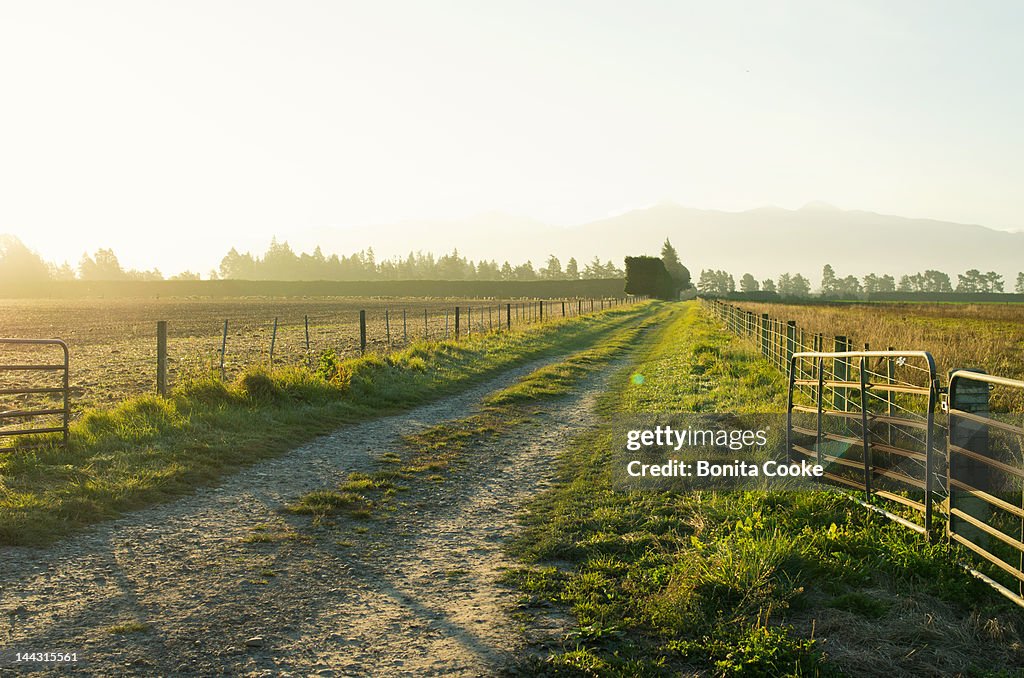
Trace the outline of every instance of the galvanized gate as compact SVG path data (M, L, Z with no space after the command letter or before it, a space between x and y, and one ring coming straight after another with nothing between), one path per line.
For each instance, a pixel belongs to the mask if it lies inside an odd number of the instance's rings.
M795 352L790 356L787 419L787 450L791 461L802 459L824 466L824 478L833 483L864 492L866 501L856 501L928 537L932 526L934 480L936 476L935 411L938 403L939 389L934 360L928 352L920 351L869 351Z
M960 565L1016 604L1024 607L1024 416L990 412L990 397L1005 397L994 409L1021 412L1024 381L960 369L949 372L947 389L942 389L931 354L921 351L852 351L848 337L834 336L835 351L824 352L825 336L798 329L793 321L785 322L712 299L709 306L731 331L753 341L767 361L789 373L787 443L790 460L804 459L823 464L827 482L864 493L865 502L852 493L849 498L931 539L938 531L932 529L933 513L939 510L946 538L987 562L982 572L965 560Z
M972 568L968 568L971 573L984 580L1017 604L1024 606L1024 473L1024 431L1019 416L995 415L989 412L989 391L993 389L1024 390L1024 382L967 370L955 370L949 377L948 437L946 450L949 518L946 531L948 538L973 552L1016 580L1016 592Z
M16 449L17 438L60 434L62 446L66 449L68 443L70 414L69 351L65 342L57 339L32 339L0 338L0 347L11 346L26 349L33 347L57 347L62 352L59 361L45 362L49 359L45 356L37 362L0 363L0 375L26 375L25 379L19 378L16 383L9 383L6 379L0 386L0 397L13 404L0 411L0 453ZM17 444L18 448L52 444L44 438L27 443Z

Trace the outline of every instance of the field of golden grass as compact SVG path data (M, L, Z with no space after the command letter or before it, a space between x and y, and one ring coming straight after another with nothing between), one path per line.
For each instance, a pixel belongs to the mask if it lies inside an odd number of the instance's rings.
M886 303L782 304L737 302L740 307L758 314L767 313L776 318L796 321L797 326L808 332L819 332L825 334L827 346L832 335L849 336L854 347L859 348L868 342L873 349L926 350L934 356L941 372L955 368L980 368L991 373L1014 378L1024 378L1024 360L1020 357L1024 344L1024 304Z

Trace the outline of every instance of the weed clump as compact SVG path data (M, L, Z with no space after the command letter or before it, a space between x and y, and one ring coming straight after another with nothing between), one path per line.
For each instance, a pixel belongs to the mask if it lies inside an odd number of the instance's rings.
M241 375L238 384L243 394L250 400L259 404L272 404L281 399L281 392L271 375L263 371L249 371Z

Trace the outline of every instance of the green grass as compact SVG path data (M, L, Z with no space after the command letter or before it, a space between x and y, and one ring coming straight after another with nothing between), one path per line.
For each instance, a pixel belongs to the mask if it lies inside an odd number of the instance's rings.
M532 502L512 552L525 563L505 577L531 599L564 605L576 626L560 643L549 647L546 660L525 660L520 669L534 675L608 675L819 676L887 672L897 675L1017 675L1024 666L1017 631L1023 620L1018 610L960 570L946 544L925 544L918 535L857 506L836 492L629 492L612 489L613 416L625 412L782 412L785 389L782 376L690 303L675 321L646 339L639 362L620 374L600 405L604 424L575 442L561 464L558 484Z
M68 452L55 448L16 451L0 457L0 544L45 544L77 528L184 494L253 462L279 454L338 427L401 410L447 395L529 360L572 352L656 312L658 304L640 304L509 333L486 334L455 342L425 342L387 356L373 355L342 361L329 352L322 355L315 370L292 368L249 371L230 384L211 377L197 378L178 387L170 397L143 396L110 409L90 411L73 424Z

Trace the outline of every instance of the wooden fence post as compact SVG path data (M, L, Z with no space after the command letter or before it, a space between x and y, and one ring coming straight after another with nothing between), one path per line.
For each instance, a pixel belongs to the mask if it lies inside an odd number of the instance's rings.
M407 312L404 307L402 311L403 329L403 346L408 343L407 336Z
M428 309L424 307L424 340L429 340Z
M308 314L304 315L305 333L305 339L306 351L308 355L311 349L310 342L309 325Z
M792 320L787 320L786 341L786 373L788 376L792 363L793 356L796 352L795 348L796 344L796 321Z
M845 382L849 381L849 363L848 359L838 358L833 360L833 376L836 381ZM848 406L847 391L846 387L834 387L834 410L844 412L848 411ZM848 341L845 336L837 335L834 339L834 352L844 352L848 351Z
M157 321L157 375L156 379L157 391L160 396L166 396L167 392L167 321Z
M365 354L367 342L366 319L366 314L365 310L360 310L359 314L360 334L360 348L361 354Z
M228 320L225 318L222 339L222 345L220 355L220 371L222 382L225 378L225 364L226 344L228 332Z
M767 313L763 313L761 317L761 354L767 358L769 355L769 316Z
M390 350L392 344L391 337L389 317L389 310L386 306L385 311L386 337L387 345Z
M566 316L566 305L565 300L561 301L561 314L563 318Z
M542 300L538 302L539 316L539 322L543 323L544 319L544 301Z
M460 336L460 307L456 305L454 316L454 335L456 340L458 340Z
M269 360L271 366L273 365L275 348L276 344L276 338L278 326L278 319L279 318L275 317L273 326L271 343L270 347Z
M506 303L506 322L507 330L510 331L511 329L512 322L511 303Z
M467 306L467 321L468 335L471 336L472 334L472 310L471 306ZM456 326L458 327L458 323Z

